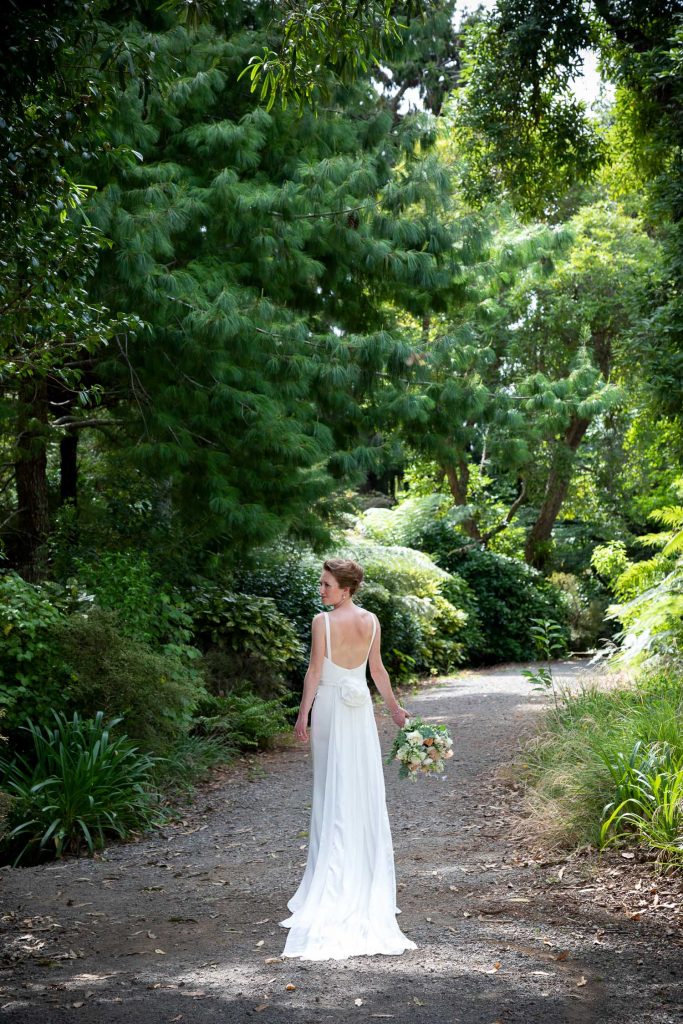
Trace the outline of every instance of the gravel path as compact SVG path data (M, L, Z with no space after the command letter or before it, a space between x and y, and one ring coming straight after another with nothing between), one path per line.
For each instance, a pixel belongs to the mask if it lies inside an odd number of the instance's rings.
M3 951L0 966L0 1011L9 1024L115 1024L119 1022L229 1024L252 1018L296 1024L384 1019L403 1024L515 1024L600 1022L675 1024L683 1004L681 931L675 926L677 899L650 866L614 854L598 863L594 855L543 862L523 839L523 796L501 780L522 739L532 731L543 703L515 667L468 673L404 699L406 706L422 716L447 722L456 743L445 780L425 778L414 784L399 781L393 767L386 769L388 807L394 840L402 928L419 946L399 957L360 957L340 962L310 963L278 959L287 933L277 925L299 881L305 859L311 779L308 749L292 747L249 758L218 772L199 791L184 820L134 844L111 846L99 857L22 869L0 869L0 890ZM383 750L389 747L394 731L390 718L377 713ZM568 683L577 680L581 667L564 662L556 670Z

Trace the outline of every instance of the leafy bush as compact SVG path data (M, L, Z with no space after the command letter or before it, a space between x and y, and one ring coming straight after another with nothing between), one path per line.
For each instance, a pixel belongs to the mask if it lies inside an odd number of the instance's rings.
M658 850L672 860L683 864L683 754L675 751L666 741L646 745L638 739L629 754L618 751L615 758L605 753L604 759L614 783L615 793L613 800L604 809L600 837L601 848L622 842L643 843Z
M406 680L414 676L418 669L423 645L423 629L408 598L393 594L380 583L364 583L358 594L357 603L377 615L381 625L382 637L382 656L384 665L394 681Z
M7 709L6 724L13 743L21 745L24 734L19 728L28 719L37 722L51 722L52 710L93 715L100 709L108 715L126 715L129 734L148 747L169 742L187 725L193 701L204 685L196 660L200 652L186 643L168 644L158 653L123 626L116 612L99 609L75 582L70 588L48 583L33 585L12 573L0 575L0 631L5 638L0 648L0 703Z
M124 838L134 829L151 827L158 819L155 794L148 783L154 760L140 752L122 735L112 740L111 730L120 720L106 722L101 711L93 719L83 720L76 712L70 721L62 714L55 714L57 725L51 729L30 722L27 728L33 742L32 757L17 755L14 759L0 758L0 773L3 786L13 797L9 816L10 830L4 838L3 848L17 863L72 852L79 854L84 844L90 853L104 845L107 834Z
M165 798L175 799L181 794L192 794L196 783L204 780L215 766L228 763L237 755L238 749L227 735L208 735L192 731L187 734L181 735L156 763L151 775L154 785L163 792Z
M199 705L193 731L197 734L219 738L229 748L263 747L268 745L276 735L289 731L294 710L286 705L283 698L264 700L250 692L246 691L240 694L234 693L224 696L207 696Z
M73 585L85 589L93 595L98 606L117 613L122 633L164 652L181 654L192 639L192 621L189 605L172 589L164 586L160 575L152 570L146 554L136 551L103 552L96 560L75 562L76 576Z
M680 663L683 647L683 512L683 506L678 505L656 510L649 516L668 530L638 538L641 545L662 549L651 558L624 566L613 582L614 590L621 603L610 607L607 614L622 623L620 660L643 665L661 659ZM608 572L611 566L606 552L597 550L593 558L597 566ZM683 494L683 482L678 481L678 491Z
M68 676L68 668L54 644L54 632L64 621L71 600L67 589L53 584L30 584L13 572L0 574L0 701L6 712L5 725L10 734L14 733L27 717L37 720L47 719L52 708L64 708L64 686Z
M677 673L658 671L641 675L637 682L605 687L596 682L573 694L564 694L559 713L546 716L541 733L525 750L521 771L529 783L530 825L549 842L568 847L587 842L598 846L610 837L615 822L605 829L605 823L621 801L630 795L616 778L633 759L633 769L642 770L645 758L633 754L649 757L649 752L667 750L671 763L683 764L683 678ZM667 781L662 790L674 791ZM650 842L641 831L643 842Z
M233 581L234 588L242 593L271 598L281 613L293 623L300 640L307 648L310 642L311 621L320 611L319 581L323 560L304 545L283 544L261 549L251 556L250 563L235 570Z
M465 580L476 598L482 632L468 648L470 659L475 662L490 663L528 660L534 657L534 646L531 634L532 619L550 620L566 626L566 613L559 592L536 570L516 559L467 546L446 520L442 519L431 524L425 532L422 542L440 566Z
M113 612L94 607L86 615L75 613L61 622L53 632L54 644L69 672L63 700L68 708L90 717L100 710L107 715L125 716L128 734L145 748L161 752L188 728L194 706L204 690L203 678L198 670L176 655L156 653L145 644L122 633L118 616Z
M407 498L393 508L372 508L365 511L361 521L364 534L370 539L385 545L418 548L422 547L421 540L433 522L446 514L452 503L444 494L434 493L424 496Z
M205 653L205 664L209 689L217 696L248 685L261 695L276 694L282 690L285 680L304 661L304 649L291 622L280 612L272 599L223 591L218 588L207 585L195 594L194 617L196 636Z
M612 631L605 624L605 614L608 602L608 597L605 591L594 577L587 574L577 576L566 573L552 573L549 578L549 583L559 591L565 610L567 624L569 628L571 646L574 651L585 651L595 648L599 639L608 637Z
M476 633L473 603L467 585L439 567L423 552L401 546L385 546L350 534L344 546L338 553L356 559L363 565L365 576L357 602L377 614L382 626L383 640L383 658L390 673L397 679L404 679L416 674L447 672L464 661L469 637Z

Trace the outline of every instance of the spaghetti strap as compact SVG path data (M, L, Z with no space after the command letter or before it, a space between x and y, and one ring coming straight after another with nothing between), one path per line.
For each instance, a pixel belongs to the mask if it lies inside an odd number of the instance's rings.
M372 613L373 625L372 634L368 651L368 658L374 642L376 632L377 624L377 620L376 616Z
M332 661L331 656L331 641L330 634L329 613L324 611L325 628L326 632L326 655L329 660Z

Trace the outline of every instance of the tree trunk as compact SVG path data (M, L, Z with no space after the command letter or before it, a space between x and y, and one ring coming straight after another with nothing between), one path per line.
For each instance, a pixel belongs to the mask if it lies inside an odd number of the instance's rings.
M45 543L49 534L47 467L47 429L48 413L47 392L45 380L31 380L22 386L19 393L19 411L17 419L17 452L15 462L15 475L18 506L13 551L13 560L19 573L29 582L37 582L46 575L46 556Z
M549 543L554 525L568 490L573 470L574 456L591 421L574 416L554 454L546 484L544 498L537 518L526 538L525 557L527 563L536 568L543 569L547 563L549 556Z
M464 459L459 459L457 468L451 464L442 467L448 481L450 490L456 504L462 506L467 505L469 477L469 467ZM476 542L482 542L483 538L476 522L473 517L469 516L460 523L469 537Z
M78 472L77 464L78 436L75 430L69 432L60 440L60 499L62 504L69 501L75 505L77 501L77 494Z

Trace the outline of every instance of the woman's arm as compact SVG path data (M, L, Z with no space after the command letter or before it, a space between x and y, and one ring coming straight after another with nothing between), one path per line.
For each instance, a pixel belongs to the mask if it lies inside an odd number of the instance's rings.
M311 650L309 664L304 679L303 691L298 715L294 729L297 738L302 742L307 742L308 738L307 726L309 715L322 674L323 660L325 652L325 633L323 613L319 613L312 621L311 634Z
M401 729L409 717L408 713L400 706L393 692L388 674L381 657L381 627L378 619L377 626L374 640L370 652L368 662L371 676L391 713L392 719Z

